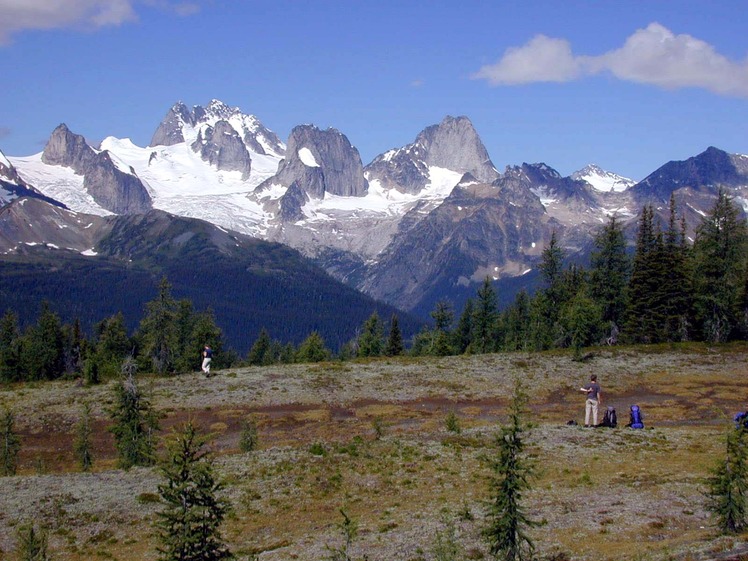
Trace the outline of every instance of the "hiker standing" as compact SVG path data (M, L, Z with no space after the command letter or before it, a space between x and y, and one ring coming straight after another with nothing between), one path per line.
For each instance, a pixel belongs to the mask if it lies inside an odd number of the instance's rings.
M590 382L584 385L580 390L582 392L586 394L585 413L585 427L596 426L598 419L598 408L602 401L601 388L597 381L597 377L594 373L590 378ZM590 416L593 422L590 426Z
M202 354L203 359L202 364L202 370L206 377L210 377L210 366L212 359L213 351L209 345L205 345Z

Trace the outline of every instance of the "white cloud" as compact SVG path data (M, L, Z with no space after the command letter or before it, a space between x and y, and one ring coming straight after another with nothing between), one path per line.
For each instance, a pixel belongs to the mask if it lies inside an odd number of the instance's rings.
M15 0L0 0L0 44L7 43L13 34L25 30L40 30L66 28L97 28L109 26L117 26L137 20L136 4L143 4L173 11L179 15L191 15L200 9L196 2L170 2L163 0Z
M539 34L524 46L509 48L501 59L495 64L484 66L471 77L478 79L485 79L494 85L517 85L541 81L548 82L564 82L572 80L580 74L580 65L578 60L573 56L569 42L562 39L554 39Z
M735 62L718 53L712 45L686 34L676 35L659 23L652 23L645 29L638 30L627 39L623 46L599 56L574 56L567 40L538 36L522 47L509 49L496 64L485 66L472 76L477 79L485 79L493 85L513 85L537 82L558 82L567 81L587 75L609 73L622 80L648 84L670 89L689 87L702 88L721 95L748 97L748 61Z

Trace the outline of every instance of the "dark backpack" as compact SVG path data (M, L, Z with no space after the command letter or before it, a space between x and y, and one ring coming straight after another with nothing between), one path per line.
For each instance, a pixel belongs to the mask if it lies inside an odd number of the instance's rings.
M748 412L739 412L734 415L735 428L738 429L743 428L748 429Z
M612 406L608 406L605 412L602 422L599 426L602 427L617 428L617 416L615 408Z
M630 422L628 426L635 429L644 429L643 416L638 405L632 405L630 409Z

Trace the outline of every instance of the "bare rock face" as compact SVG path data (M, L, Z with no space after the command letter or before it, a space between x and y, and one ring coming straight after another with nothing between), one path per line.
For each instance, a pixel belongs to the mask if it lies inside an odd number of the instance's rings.
M255 116L244 114L238 107L231 107L218 100L213 100L205 107L196 104L191 110L181 102L177 102L168 112L154 133L150 145L154 146L161 145L169 146L185 142L189 138L194 138L195 130L205 140L207 127L215 129L220 121L226 121L240 137L247 151L258 154L282 156L285 152L285 147L276 134L264 126ZM232 164L236 168L235 160ZM195 151L201 152L199 148Z
M251 158L243 141L234 128L226 120L220 120L212 127L208 126L203 133L199 134L197 139L191 146L193 150L201 155L202 159L221 170L242 172L242 179L248 179L251 169Z
M117 214L131 214L144 212L152 208L152 200L145 186L132 169L126 170L121 169L121 164L117 165L108 151L97 152L87 144L83 136L72 133L65 124L61 124L53 132L42 154L42 161L49 165L56 165L68 167L84 177L84 187L99 205L108 210Z
M533 248L542 246L549 237L552 229L542 204L530 190L526 179L514 178L502 178L490 184L479 182L467 173L443 203L418 222L416 226L402 231L382 254L360 289L374 297L391 302L402 309L413 310L421 305L423 296L440 288L451 290L459 286L478 286L486 276L516 275L532 265L538 254Z
M284 196L280 199L280 210L279 214L282 222L295 222L304 218L302 207L309 199L307 195L299 185L299 183L295 181L288 189Z
M498 178L499 174L491 161L487 151L469 119L463 116L455 117L447 116L437 125L429 126L420 133L412 144L396 150L392 150L379 156L366 167L367 177L379 180L384 188L389 189L394 188L405 193L418 194L429 182L429 168L433 166L451 170L462 174L469 173L478 181L489 183Z
M332 195L354 197L364 197L368 190L368 181L364 178L363 167L359 152L341 132L331 128L324 131L312 125L300 125L292 130L287 147L286 158L280 162L277 174L264 182L257 188L258 192L271 185L281 185L289 189L281 199L281 219L286 221L292 219L297 220L301 218L302 196L321 200L328 193Z
M169 111L156 130L149 145L156 146L161 145L170 146L184 142L183 128L186 123L194 127L194 118L189 109L181 102L177 102Z
M96 157L96 153L87 143L83 136L72 133L64 123L54 129L46 145L42 155L42 160L45 164L62 166L71 168L77 173L83 175L85 171L94 161Z

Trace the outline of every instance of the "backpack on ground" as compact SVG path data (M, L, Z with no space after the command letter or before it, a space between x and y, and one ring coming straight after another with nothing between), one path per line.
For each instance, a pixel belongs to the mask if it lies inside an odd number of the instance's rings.
M735 428L738 429L743 428L748 429L748 412L739 412L735 414L733 419L735 423Z
M597 426L601 427L616 428L617 426L617 416L615 408L612 406L607 406L602 422Z
M632 405L630 409L630 422L627 426L634 429L643 429L644 427L643 419L644 417L638 405Z

